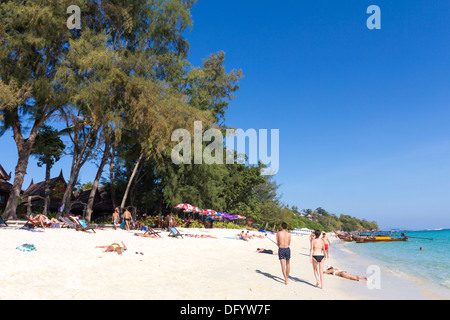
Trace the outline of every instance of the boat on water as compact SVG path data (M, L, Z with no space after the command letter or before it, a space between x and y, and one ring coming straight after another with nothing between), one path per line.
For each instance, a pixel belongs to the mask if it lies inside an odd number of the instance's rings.
M384 242L389 242L408 241L408 239L403 232L400 237L393 235L390 233L385 233L379 232L377 233L373 233L351 234L336 234L338 238L344 241L349 242L355 241L357 243L363 243Z
M341 240L348 242L352 242L353 240L352 235L346 234L341 234L337 233L336 236Z
M370 234L358 234L352 235L353 240L357 243L363 243L384 242L393 242L404 241L408 241L408 239L403 232L400 237L396 236L391 235L393 234L387 233L372 233Z

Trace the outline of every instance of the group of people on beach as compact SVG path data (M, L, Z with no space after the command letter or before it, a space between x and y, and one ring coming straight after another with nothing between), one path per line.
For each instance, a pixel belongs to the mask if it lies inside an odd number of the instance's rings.
M330 265L324 268L325 260L329 258L329 248L331 243L326 233L316 230L310 234L310 262L312 265L315 278L317 282L316 287L324 288L324 274L330 274L341 277L346 279L358 281L362 279L368 280L362 276L355 276L345 271L342 271ZM284 280L286 285L288 284L290 271L291 249L290 250L291 240L291 234L287 229L287 223L282 223L280 231L276 233L276 243L278 247L278 253L271 250L258 247L257 252L275 255L278 255ZM102 246L97 248L105 248L107 252L117 252L120 256L127 246L116 243L106 246ZM243 231L237 235L238 239L246 241L255 237L265 238L259 234L258 236L250 235L249 231ZM129 231L132 218L131 214L127 209L122 216L123 222L125 222L127 231ZM119 207L118 206L113 214L113 220L114 226L116 229L121 220ZM168 222L170 227L173 223L173 219L169 215Z
M131 212L128 210L126 208L122 216L122 223L125 222L125 226L127 231L130 231L131 227L132 217ZM117 229L117 227L120 227L121 220L120 209L119 207L116 207L114 212L112 216L113 220L114 228Z
M247 241L256 237L257 238L264 238L264 236L260 235L252 235L247 231L243 230L238 236L238 239L242 240Z
M317 282L315 286L324 289L324 274L329 274L341 277L346 279L358 281L363 279L367 281L367 277L352 275L346 271L342 271L330 265L324 271L324 266L325 260L329 258L329 247L331 243L326 233L316 230L310 234L310 262L312 265L315 277ZM278 255L286 285L288 284L290 269L291 251L290 247L291 241L291 233L287 229L287 224L282 222L281 231L277 232L276 237L276 243L278 247L278 252L262 248L258 248L256 252Z

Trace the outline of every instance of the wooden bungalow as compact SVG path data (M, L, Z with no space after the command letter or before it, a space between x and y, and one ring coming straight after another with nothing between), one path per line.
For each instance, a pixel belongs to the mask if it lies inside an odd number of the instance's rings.
M3 211L7 204L12 187L12 184L8 182L11 178L11 173L7 174L3 167L2 167L0 163L0 210L2 210Z
M35 183L32 181L29 187L24 191L22 204L27 207L30 202L32 208L44 208L44 202L46 185L45 181ZM48 212L57 212L61 205L61 203L67 184L61 171L59 176L50 180L50 202ZM94 199L93 212L92 218L104 215L111 215L114 210L111 199L106 191L105 187L99 187ZM84 216L91 190L77 192L74 192L71 198L71 206L70 213L78 215Z
M112 202L110 197L105 187L103 186L98 188L94 199L93 210L93 214L91 218L95 219L97 217L107 215L111 215L114 210ZM74 194L74 199L72 202L71 213L79 215L84 216L87 204L90 196L91 190L86 190Z
M44 207L44 199L46 195L46 182L44 181L36 183L32 180L30 185L23 193L23 205L27 205L29 201L32 207ZM57 178L52 178L49 183L50 185L50 202L48 208L48 212L56 212L60 206L63 195L66 188L67 184L64 178L62 170Z

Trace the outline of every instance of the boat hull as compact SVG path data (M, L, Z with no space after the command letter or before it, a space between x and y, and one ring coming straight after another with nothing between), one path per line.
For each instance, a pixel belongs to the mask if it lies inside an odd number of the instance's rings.
M383 242L401 242L408 241L408 238L400 238L382 239L377 239L365 238L361 238L359 239L355 239L355 242L358 243L366 243Z

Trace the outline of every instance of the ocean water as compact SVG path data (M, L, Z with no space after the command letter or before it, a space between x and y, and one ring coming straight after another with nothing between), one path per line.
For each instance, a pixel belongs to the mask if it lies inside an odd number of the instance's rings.
M396 273L410 275L433 283L450 290L450 229L445 229L441 230L409 231L402 231L410 240L405 242L365 243L358 244L354 242L346 243L345 247L352 251L375 259L382 262L384 266ZM420 238L428 238L434 240L418 239ZM420 251L421 246L425 251Z

